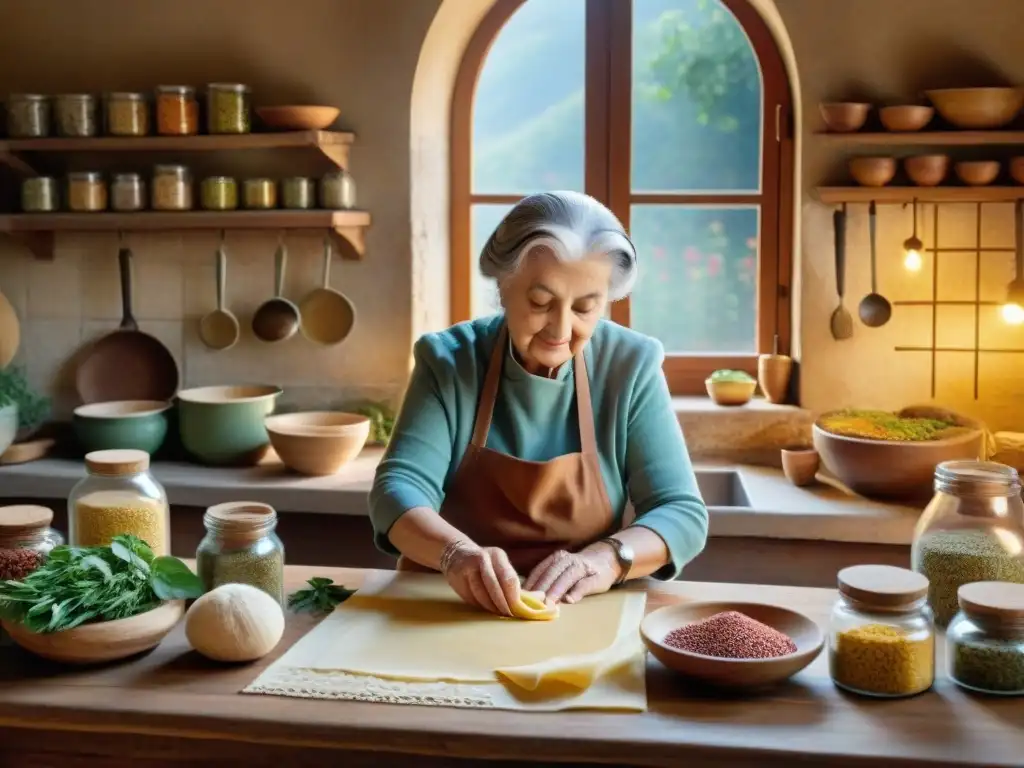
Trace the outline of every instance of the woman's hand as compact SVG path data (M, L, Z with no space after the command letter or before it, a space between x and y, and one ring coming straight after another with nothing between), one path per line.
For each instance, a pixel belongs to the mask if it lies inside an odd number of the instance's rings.
M507 555L502 549L493 547L480 547L466 542L457 542L449 545L442 560L442 572L456 593L468 604L475 605L489 612L505 616L512 616L511 606L520 600L520 585L519 578Z
M618 580L620 568L618 561L610 547L603 546L598 548L584 550L578 553L559 551L549 556L533 569L524 586L524 590L545 592L547 604L554 604L559 602L574 603L586 596L608 591Z

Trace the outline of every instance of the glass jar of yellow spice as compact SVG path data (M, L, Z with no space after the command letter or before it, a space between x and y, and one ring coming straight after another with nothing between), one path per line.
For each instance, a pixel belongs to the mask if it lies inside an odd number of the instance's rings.
M95 546L108 545L115 536L125 534L134 535L146 542L156 555L170 554L170 521L168 500L164 487L149 473L150 457L146 452L138 450L103 450L89 453L84 457L88 475L72 489L68 503L69 538L72 546Z
M829 635L829 659L831 676L836 685L851 692L867 696L895 698L915 695L930 688L934 680L935 656L935 634L933 616L927 604L928 579L907 569L883 565L861 565L842 569L838 575L839 597L832 611Z

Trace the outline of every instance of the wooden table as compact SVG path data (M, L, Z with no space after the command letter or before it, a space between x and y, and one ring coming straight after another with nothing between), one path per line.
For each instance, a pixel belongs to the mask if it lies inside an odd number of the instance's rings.
M825 655L786 685L760 697L727 698L687 687L651 658L648 669L650 711L645 714L572 713L540 714L321 701L241 694L237 693L317 621L309 616L290 616L285 639L273 656L253 665L229 668L206 662L190 651L180 626L156 651L130 662L92 670L71 670L37 660L14 647L0 647L0 766L23 768L98 766L289 766L409 766L472 765L499 759L515 764L546 763L703 767L820 765L825 766L1024 766L1024 700L970 697L942 678L932 691L912 699L895 701L866 700L842 694L829 682ZM825 625L834 594L831 590L681 582L650 585L649 608L682 599L749 600L772 602L799 609ZM354 587L367 571L289 567L289 590L315 574Z

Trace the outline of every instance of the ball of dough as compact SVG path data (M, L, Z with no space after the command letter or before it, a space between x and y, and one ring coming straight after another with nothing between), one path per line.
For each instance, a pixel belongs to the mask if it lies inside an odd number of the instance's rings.
M263 657L275 647L282 637L285 626L284 612L276 600L262 590L249 585L232 583L220 586L198 598L188 610L185 621L186 638L196 651L212 660L230 662L252 661Z

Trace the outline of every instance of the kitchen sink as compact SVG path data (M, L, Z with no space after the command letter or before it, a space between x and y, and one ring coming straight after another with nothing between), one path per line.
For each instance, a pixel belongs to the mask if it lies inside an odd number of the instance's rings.
M695 474L700 492L707 507L727 507L750 508L750 500L738 472L733 470L697 470Z

